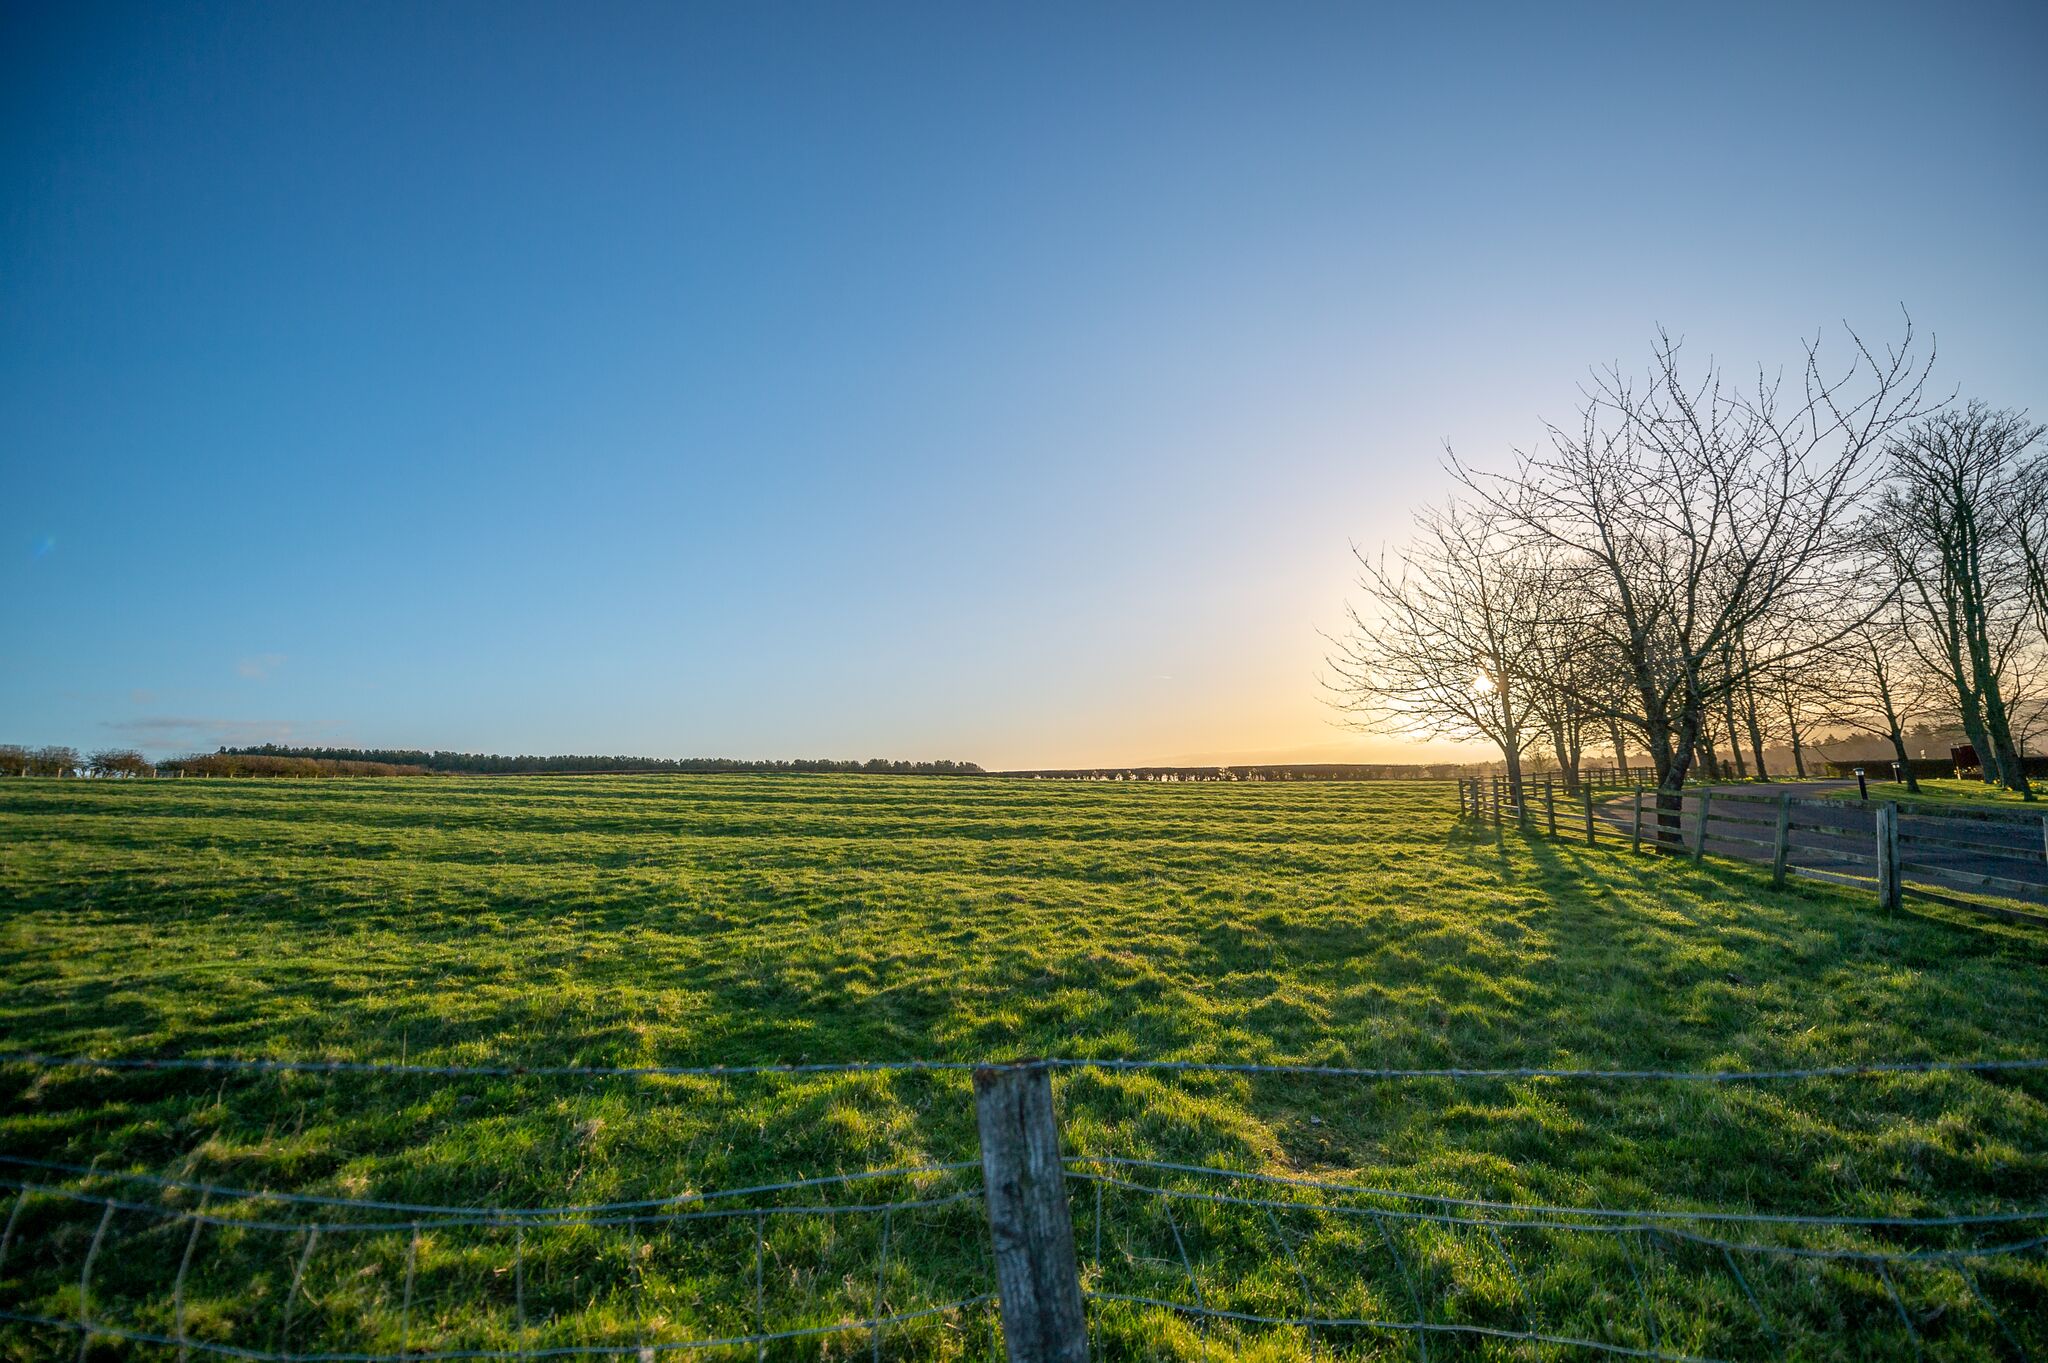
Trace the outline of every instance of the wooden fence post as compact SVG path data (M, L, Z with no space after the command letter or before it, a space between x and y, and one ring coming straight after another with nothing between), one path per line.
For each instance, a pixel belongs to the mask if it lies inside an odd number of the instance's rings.
M1591 787L1582 783L1582 795L1584 807L1585 825L1588 846L1596 845L1596 831L1593 804L1593 796Z
M1544 788L1548 833L1554 839L1557 835L1557 825L1555 803L1555 795L1552 777L1546 773L1544 780Z
M1898 910L1902 899L1898 863L1897 804L1887 801L1876 810L1876 856L1878 867L1878 890L1880 906L1888 912Z
M1497 830L1502 826L1503 818L1501 805L1502 801L1502 778L1497 776L1492 778L1492 789L1493 821Z
M1789 845L1790 792L1783 792L1779 797L1774 840L1772 883L1774 888L1782 888L1785 882Z
M1710 817L1711 787L1702 787L1700 791L1699 810L1695 845L1693 851L1693 860L1697 863L1702 860L1706 845Z
M1639 780L1634 786L1631 852L1640 853L1642 817L1642 806L1643 786Z
M1005 1350L1008 1363L1086 1363L1089 1344L1049 1070L1029 1062L978 1067L973 1075L984 1180L984 1201L993 1247Z

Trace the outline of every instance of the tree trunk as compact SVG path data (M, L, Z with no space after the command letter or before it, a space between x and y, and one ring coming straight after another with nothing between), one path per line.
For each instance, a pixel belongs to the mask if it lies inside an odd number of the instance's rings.
M1562 723L1552 722L1548 726L1552 752L1560 774L1563 778L1568 792L1575 788L1574 776L1568 756L1568 744Z
M1748 774L1746 763L1742 752L1737 725L1732 686L1723 696L1723 715L1726 738L1732 763L1738 779L1746 779Z
M1770 781L1765 759L1765 745L1758 716L1758 707L1753 683L1745 685L1743 710L1751 743L1757 780Z
M1611 718L1608 722L1609 732L1619 778L1625 781L1628 764L1625 745L1619 721Z
M2031 799L2032 793L2024 768L2011 735L2010 722L1994 671L1986 673L1981 691L1984 704L1985 726L1997 757L2002 782L2006 787Z
M1684 786L1691 766L1699 750L1699 716L1694 712L1683 715L1676 735L1654 719L1645 733L1650 755L1658 773L1656 846L1659 851L1671 854L1683 854L1682 814Z
M1919 793L1920 788L1908 754L1903 734L1894 719L1890 729L1890 739L1894 748L1897 760L1903 773L1906 787L1909 793Z
M1976 694L1972 692L1964 698L1960 710L1960 721L1966 737L1977 755L1979 766L1979 779L1987 784L1997 784L1997 763L1978 708Z
M1506 782L1511 800L1516 809L1518 822L1526 822L1526 804L1523 797L1524 783L1521 755L1518 747L1504 747Z

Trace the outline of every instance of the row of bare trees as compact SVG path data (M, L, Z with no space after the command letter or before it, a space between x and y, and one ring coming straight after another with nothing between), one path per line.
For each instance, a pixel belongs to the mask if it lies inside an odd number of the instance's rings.
M1384 733L1489 742L1518 788L1525 762L1545 754L1574 786L1589 746L1655 768L1661 808L1674 812L1688 777L1768 777L1767 748L1789 746L1800 775L1815 730L1842 726L1885 738L1910 772L1905 733L1918 724L1958 723L1980 754L1984 778L2028 792L2022 740L2048 703L2048 448L2027 416L1929 396L1930 351L1922 356L1909 319L1896 345L1875 348L1850 331L1844 356L1830 365L1817 340L1806 345L1796 375L1733 375L1711 362L1690 373L1676 339L1660 333L1646 376L1596 372L1570 425L1554 425L1503 474L1448 459L1457 494L1418 516L1416 537L1395 556L1361 557L1360 599L1331 645L1326 683L1351 721Z
M154 774L155 768L141 753L131 749L112 749L97 751L83 758L77 749L59 744L32 748L13 744L0 744L0 776L45 776L66 777L84 774L99 777L141 776Z

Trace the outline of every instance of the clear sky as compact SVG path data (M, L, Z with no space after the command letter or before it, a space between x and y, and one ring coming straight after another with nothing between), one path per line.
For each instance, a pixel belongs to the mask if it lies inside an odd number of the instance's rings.
M1997 404L2048 407L2048 5L1699 5L259 4L9 4L0 31L0 740L176 751L244 740L659 755L963 757L996 767L1240 757L1387 758L1401 745L1344 735L1317 697L1321 631L1340 624L1351 547L1399 540L1412 505L1444 494L1440 444L1487 464L1570 408L1589 364L1644 361L1655 324L1739 363L1796 359L1798 338L1843 320L1886 334L1903 302L1940 341L1939 380Z

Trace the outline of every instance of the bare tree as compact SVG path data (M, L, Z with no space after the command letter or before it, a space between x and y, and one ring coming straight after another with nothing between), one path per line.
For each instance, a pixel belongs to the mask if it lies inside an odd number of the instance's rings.
M1882 545L1909 611L1909 637L1921 658L1953 688L1962 725L1979 758L1984 777L2030 796L2030 787L2016 747L2006 692L2033 606L2025 525L2032 479L2023 459L2040 432L2017 413L1993 411L1976 402L1926 418L1895 434L1885 447L1888 482L1873 521L1874 538Z
M1499 750L1519 806L1523 761L1533 736L1532 689L1523 683L1533 670L1534 638L1531 629L1540 583L1486 516L1455 503L1418 517L1418 535L1394 566L1359 555L1364 604L1349 608L1347 632L1331 640L1326 683L1337 705L1358 727L1425 738L1482 739Z
M1909 791L1918 792L1919 784L1906 743L1906 733L1913 725L1935 719L1944 713L1945 690L1925 666L1912 645L1902 602L1895 596L1839 644L1827 667L1816 669L1817 718L1824 723L1843 725L1888 740Z
M1676 828L1682 787L1701 751L1712 713L1730 691L1841 638L1862 622L1839 609L1854 571L1846 530L1873 476L1876 452L1891 433L1921 415L1927 364L1916 357L1910 319L1900 344L1879 354L1850 332L1853 357L1845 369L1823 372L1818 341L1806 345L1800 378L1793 385L1759 372L1753 386L1733 382L1711 361L1697 381L1684 377L1678 341L1660 333L1648 379L1640 384L1613 367L1596 375L1572 430L1551 426L1545 446L1519 453L1513 474L1495 478L1452 464L1461 481L1519 537L1580 562L1586 584L1584 625L1620 673L1611 712L1641 734L1659 778L1659 810L1667 841Z
M1992 437L2010 449L2010 457L2018 467L2016 479L2020 492L2013 523L2024 573L2032 618L2043 643L2048 643L2048 453L2034 449L2048 429L2030 420L2025 412L2003 411L1985 414L1987 423L1994 428Z

